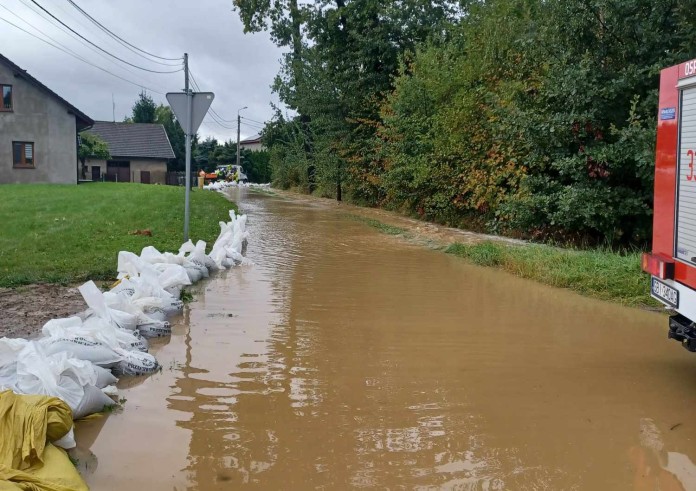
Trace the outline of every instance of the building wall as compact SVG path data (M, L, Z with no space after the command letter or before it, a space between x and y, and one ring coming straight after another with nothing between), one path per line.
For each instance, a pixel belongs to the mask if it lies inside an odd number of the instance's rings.
M0 62L0 83L13 85L13 112L0 112L0 183L77 183L77 137L75 116L68 113L68 108L60 102L20 77L16 77L11 69ZM13 158L12 145L13 141L25 141L34 143L34 153L35 169L13 169Z
M265 150L265 148L263 144L259 142L260 143L240 143L240 148L245 149L247 149L251 151L258 151Z
M166 179L167 165L165 160L156 160L130 159L126 157L113 157L109 160L130 161L130 182L141 183L141 171L150 171L150 184L166 184ZM107 165L106 160L100 159L86 159L85 163L88 167L87 174L88 179L91 178L92 166L99 166L101 175L104 176L107 171Z

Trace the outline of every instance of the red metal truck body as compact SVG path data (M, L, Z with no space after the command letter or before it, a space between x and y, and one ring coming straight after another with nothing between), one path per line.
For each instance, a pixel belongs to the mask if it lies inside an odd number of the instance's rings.
M653 252L643 256L643 269L652 275L651 292L653 296L678 314L670 318L670 337L679 340L691 351L696 351L696 287L696 164L694 160L696 153L696 59L662 70L660 80L654 192Z

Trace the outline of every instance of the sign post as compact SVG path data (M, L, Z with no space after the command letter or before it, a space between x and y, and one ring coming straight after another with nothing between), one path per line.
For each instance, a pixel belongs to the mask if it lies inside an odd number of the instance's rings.
M167 93L166 96L170 106L186 135L186 180L185 203L184 226L184 242L188 241L190 200L191 174L191 139L198 129L214 99L214 94L211 92L201 92L195 93L187 88L184 92Z

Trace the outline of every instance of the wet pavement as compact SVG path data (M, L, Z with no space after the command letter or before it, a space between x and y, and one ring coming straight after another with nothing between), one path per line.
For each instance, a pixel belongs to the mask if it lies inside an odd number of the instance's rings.
M468 265L460 259L380 233L337 208L235 189L232 196L249 216L249 257L256 265L222 272L192 288L194 300L173 323L172 338L153 343L152 350L164 368L151 378L121 381L124 411L78 425L79 466L93 490L351 489L564 490L696 490L696 357L666 338L665 316L588 299L493 270Z

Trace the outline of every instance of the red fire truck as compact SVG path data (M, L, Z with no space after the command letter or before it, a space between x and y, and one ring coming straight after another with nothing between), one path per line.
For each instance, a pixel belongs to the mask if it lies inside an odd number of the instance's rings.
M651 275L651 295L676 313L669 318L669 337L678 341L691 352L696 351L696 261L696 172L694 160L696 153L696 59L662 70L660 80L654 195L653 252L642 256L642 269Z

